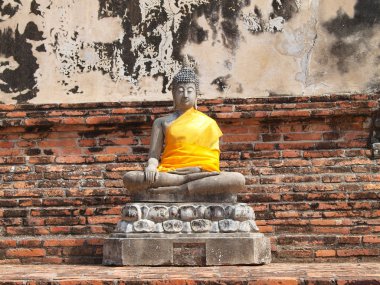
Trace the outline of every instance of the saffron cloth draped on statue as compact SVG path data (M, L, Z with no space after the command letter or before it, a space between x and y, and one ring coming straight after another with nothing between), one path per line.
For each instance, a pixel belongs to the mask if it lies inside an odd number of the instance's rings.
M219 146L219 138L223 135L216 122L211 118L201 112L191 108L184 113L178 118L167 128L165 136L165 147L158 170L162 172L172 171L179 168L190 167L199 167L206 171L215 171L220 172L219 165L219 157L220 153Z

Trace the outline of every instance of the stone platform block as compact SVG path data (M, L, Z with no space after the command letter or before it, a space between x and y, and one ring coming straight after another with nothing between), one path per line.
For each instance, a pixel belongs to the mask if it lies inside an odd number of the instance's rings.
M103 265L126 266L163 266L167 265L182 266L204 266L227 265L258 265L271 263L271 251L269 239L260 233L223 233L222 235L217 233L187 234L170 234L148 233L140 234L133 233L129 234L113 234L110 238L106 239L103 249Z

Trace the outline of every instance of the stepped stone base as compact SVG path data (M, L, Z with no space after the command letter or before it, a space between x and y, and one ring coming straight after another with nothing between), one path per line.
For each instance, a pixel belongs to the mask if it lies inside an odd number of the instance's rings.
M271 260L271 253L270 242L259 230L255 222L255 214L251 207L243 203L207 203L203 202L181 203L172 202L164 203L146 203L133 203L125 205L122 210L121 219L112 235L105 242L103 249L103 264L110 265L145 266L162 266L166 265L187 266L234 265L245 264L268 264Z
M152 266L162 266L166 265L185 266L202 266L225 265L251 264L255 265L268 264L271 260L270 240L260 233L230 233L216 234L212 233L194 234L170 234L150 233L138 234L134 233L128 234L120 234L114 234L106 240L103 249L103 265Z

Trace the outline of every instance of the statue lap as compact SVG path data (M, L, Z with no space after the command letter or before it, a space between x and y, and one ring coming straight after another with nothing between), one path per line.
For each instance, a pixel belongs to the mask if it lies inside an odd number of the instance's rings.
M224 194L228 196L235 195L243 190L245 186L245 178L242 174L234 172L222 172L218 173L214 172L201 172L182 175L164 172L160 172L156 181L151 184L146 183L145 174L143 171L130 171L124 175L123 179L125 187L126 187L132 197L144 196L145 197L161 195L162 197L166 194L192 197L197 196L207 196L209 201L215 195L222 195Z

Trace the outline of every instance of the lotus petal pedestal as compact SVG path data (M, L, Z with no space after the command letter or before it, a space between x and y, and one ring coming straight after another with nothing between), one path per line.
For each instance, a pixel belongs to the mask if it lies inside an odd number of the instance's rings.
M157 203L135 203L126 205L123 209L121 219L114 234L105 241L103 252L103 265L137 265L158 266L167 265L190 266L229 265L244 264L266 264L271 262L270 240L259 232L255 222L255 216L252 208L242 203L165 203L155 202Z

